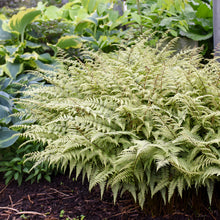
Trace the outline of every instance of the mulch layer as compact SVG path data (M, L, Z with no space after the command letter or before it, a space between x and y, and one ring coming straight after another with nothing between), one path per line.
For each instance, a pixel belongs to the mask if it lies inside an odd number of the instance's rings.
M192 210L187 213L183 211L176 210L172 213L163 215L160 217L153 215L147 214L136 204L134 202L130 194L124 194L114 205L111 191L105 192L102 201L100 198L100 192L99 187L95 187L90 193L88 190L88 182L82 183L80 177L77 181L64 175L60 174L51 178L51 184L45 180L42 180L38 183L23 182L19 187L15 181L11 181L7 186L4 184L4 180L2 174L0 174L0 220L13 220L34 219L39 220L43 219L48 220L55 220L59 219L64 220L97 220L101 219L105 220L130 219L144 220L156 219L154 220L167 219L186 220L193 219L220 219L220 218L216 217L218 214L205 207L203 214L196 216L194 215Z

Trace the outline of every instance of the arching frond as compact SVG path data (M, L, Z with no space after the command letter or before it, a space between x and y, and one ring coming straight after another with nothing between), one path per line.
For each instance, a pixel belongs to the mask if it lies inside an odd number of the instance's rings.
M149 46L148 39L144 36L130 47L122 45L122 49L114 53L106 54L101 52L83 51L84 62L65 58L59 60L62 64L54 71L39 70L32 73L45 79L49 84L40 86L30 86L24 93L24 97L17 102L26 108L22 115L31 120L35 123L18 125L16 127L25 130L21 135L33 141L44 143L45 150L27 155L27 160L36 160L36 165L45 162L55 167L59 167L64 170L69 169L70 174L76 169L76 177L82 173L83 178L87 177L90 183L90 189L99 183L102 195L106 187L111 187L115 201L119 193L130 192L143 208L145 202L146 194L150 193L153 197L159 191L165 203L171 199L176 190L181 197L184 189L191 186L197 188L203 185L207 187L210 202L215 180L219 181L220 169L220 86L219 79L220 65L214 60L207 61L205 65L201 64L201 56L198 49L187 49L178 53L174 52L175 39L170 42L165 39L158 43L156 47Z

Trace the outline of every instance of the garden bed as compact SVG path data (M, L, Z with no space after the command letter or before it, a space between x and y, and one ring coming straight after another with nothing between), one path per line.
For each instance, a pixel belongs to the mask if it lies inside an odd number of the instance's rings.
M42 181L39 183L30 184L29 182L24 182L18 189L17 182L11 182L7 187L4 184L1 177L0 188L0 219L21 219L18 217L23 215L16 212L23 212L28 219L65 219L69 217L69 219L76 218L83 219L82 215L87 219L106 219L152 219L145 216L144 212L136 205L133 202L129 195L126 195L114 205L112 200L112 196L110 192L105 194L103 200L100 199L99 187L95 187L90 194L88 190L88 185L87 181L83 186L80 180L76 181L63 175L59 175L52 178L51 184L46 181ZM31 214L25 214L29 212Z
M95 187L90 193L88 190L88 184L86 181L82 186L81 179L77 180L64 175L59 175L52 177L51 184L44 180L37 183L30 184L30 182L24 182L19 188L16 182L12 181L6 187L1 174L0 179L0 220L11 219L15 220L22 219L44 219L51 220L66 219L70 220L75 218L75 220L89 219L93 220L104 219L114 220L121 219L139 219L137 220L146 219L144 220L153 219L157 220L168 219L184 220L187 219L218 219L218 212L214 211L210 208L203 206L199 215L195 215L195 206L190 210L188 206L188 210L176 210L169 214L164 212L164 210L169 211L167 206L164 206L163 214L160 217L156 216L161 210L156 213L152 213L154 216L150 216L140 209L138 205L135 204L129 194L124 194L123 197L118 200L114 206L111 192L109 191L104 194L103 200L100 199L99 187ZM188 204L192 202L189 198Z

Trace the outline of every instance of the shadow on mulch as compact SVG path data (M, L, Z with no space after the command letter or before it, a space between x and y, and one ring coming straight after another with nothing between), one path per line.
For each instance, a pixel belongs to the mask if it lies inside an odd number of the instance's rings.
M200 214L196 218L191 209L191 214L187 214L182 211L174 210L174 212L168 215L164 215L161 217L150 216L148 211L148 215L137 206L133 201L130 194L124 194L122 198L119 199L114 206L113 202L112 193L109 191L105 192L103 200L100 199L100 192L99 187L95 187L90 193L88 190L88 182L85 182L83 186L80 178L76 181L64 175L59 175L52 177L51 184L45 180L43 180L38 183L23 182L21 186L18 186L16 182L12 181L8 186L5 186L2 174L0 174L0 220L11 220L34 219L39 220L43 219L48 220L55 220L59 219L68 220L82 220L84 215L84 220L95 220L104 219L108 220L127 219L148 220L153 219L157 220L164 219L188 220L189 219L220 219L220 218L216 217L219 214L213 212L209 209L205 207L206 213L204 214Z

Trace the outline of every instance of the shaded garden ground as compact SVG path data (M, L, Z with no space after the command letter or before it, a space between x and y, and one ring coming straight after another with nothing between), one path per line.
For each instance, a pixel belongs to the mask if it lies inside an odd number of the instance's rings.
M100 199L100 192L98 187L95 187L90 193L88 190L88 184L86 181L83 186L80 177L77 181L64 175L58 175L52 178L51 184L44 180L43 180L38 183L23 182L19 188L15 181L10 182L7 187L4 183L3 176L0 175L0 220L42 219L49 220L66 219L70 220L75 218L75 220L89 219L93 220L104 219L133 219L148 220L153 219L157 220L162 219L174 219L178 220L193 219L220 219L219 216L218 211L214 211L209 207L204 204L200 204L199 214L196 214L196 203L201 203L203 194L196 201L194 197L194 202L189 198L186 205L187 210L184 210L184 204L179 201L178 203L178 207L174 204L172 208L169 206L155 207L152 211L152 216L149 210L142 211L133 201L129 194L126 194L121 197L114 206L111 192L109 191L104 194L103 200ZM161 202L157 197L158 201L153 201L157 205ZM161 214L161 217L156 216ZM184 199L180 201L184 202ZM165 212L171 212L168 214ZM192 209L189 208L191 205Z

